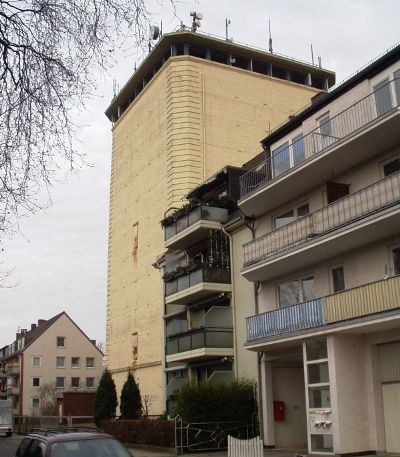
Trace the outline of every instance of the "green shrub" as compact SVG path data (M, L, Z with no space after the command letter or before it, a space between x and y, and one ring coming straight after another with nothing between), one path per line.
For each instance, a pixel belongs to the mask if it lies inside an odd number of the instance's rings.
M127 379L123 386L121 393L120 404L121 419L137 419L141 417L142 411L142 407L141 396L139 388L131 372L129 370L128 374Z
M176 402L173 413L181 416L186 422L217 422L215 421L228 422L235 421L247 423L252 423L256 417L257 411L257 404L255 396L255 384L246 380L238 380L231 383L210 383L197 385L193 383L189 383L182 386L177 394Z
M118 404L116 391L115 384L109 371L105 369L101 378L99 384L96 394L94 405L94 420L97 425L101 420L114 418L116 414L116 408Z

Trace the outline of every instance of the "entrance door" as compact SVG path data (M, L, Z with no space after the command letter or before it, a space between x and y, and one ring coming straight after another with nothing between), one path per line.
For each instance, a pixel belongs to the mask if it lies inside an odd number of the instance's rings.
M383 401L384 411L384 419L386 442L386 452L393 453L400 453L400 382L393 383L382 384Z

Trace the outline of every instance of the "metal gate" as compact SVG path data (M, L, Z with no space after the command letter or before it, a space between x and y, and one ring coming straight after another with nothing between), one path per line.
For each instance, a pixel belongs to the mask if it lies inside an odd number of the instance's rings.
M242 439L247 439L252 438L258 435L258 424L256 420L251 424L240 422L211 422L185 423L179 415L175 419L175 451L176 455L194 452L224 450L228 449L228 435L235 438Z

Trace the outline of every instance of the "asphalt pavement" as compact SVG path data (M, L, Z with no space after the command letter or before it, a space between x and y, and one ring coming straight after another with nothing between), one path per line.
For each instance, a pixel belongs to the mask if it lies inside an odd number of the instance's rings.
M23 438L24 437L16 434L15 435L14 433L12 437L6 437L2 434L1 436L0 434L0 457L14 457L19 444Z

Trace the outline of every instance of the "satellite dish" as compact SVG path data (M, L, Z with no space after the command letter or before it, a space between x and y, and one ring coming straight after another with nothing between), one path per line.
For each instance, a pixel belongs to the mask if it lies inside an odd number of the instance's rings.
M156 25L154 25L150 27L150 38L153 40L155 40L159 38L160 34L160 27Z
M196 12L196 19L200 20L200 22L203 18L203 14L200 12Z
M197 27L201 27L201 23L200 20L196 19L195 18L194 23L195 23Z

